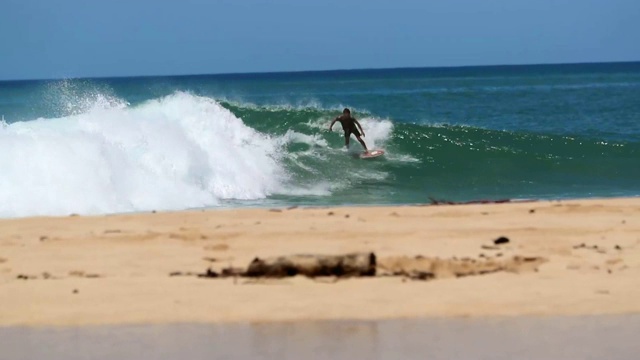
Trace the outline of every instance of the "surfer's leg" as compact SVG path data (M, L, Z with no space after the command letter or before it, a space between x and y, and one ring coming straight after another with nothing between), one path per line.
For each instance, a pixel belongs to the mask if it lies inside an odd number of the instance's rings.
M345 146L348 150L349 147L350 139L350 134L349 132L345 132Z
M366 152L367 151L368 153L368 149L363 139L359 136L357 136L357 139L361 144L364 148Z

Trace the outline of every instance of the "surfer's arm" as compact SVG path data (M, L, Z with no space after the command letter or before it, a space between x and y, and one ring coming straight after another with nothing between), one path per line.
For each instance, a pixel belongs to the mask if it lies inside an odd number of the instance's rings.
M336 117L331 123L329 127L329 131L332 131L332 128L337 120L338 120L338 117Z
M362 127L358 121L355 118L353 119L355 123L359 129L363 137L364 135L365 137L365 133L363 129L362 128Z

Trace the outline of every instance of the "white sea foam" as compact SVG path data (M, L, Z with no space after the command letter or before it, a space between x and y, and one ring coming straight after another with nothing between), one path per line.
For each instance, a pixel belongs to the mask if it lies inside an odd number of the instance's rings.
M255 131L213 100L184 93L178 93L131 108L116 99L105 99L99 96L94 106L79 114L56 119L41 119L10 124L0 129L0 216L63 215L71 213L91 214L134 211L181 209L195 207L215 206L220 199L261 199L275 192L283 191L287 175L279 160L281 141Z
M328 145L325 139L324 139L318 134L309 135L297 132L289 129L281 139L282 143L303 143L311 146L320 147L327 147Z
M286 111L331 111L336 113L336 115L340 114L347 105L339 104L326 105L315 99L310 99L302 100L292 103L287 100L283 100L272 104L259 104L245 100L241 100L223 97L218 98L218 100L229 104L233 106L259 111L277 112ZM352 107L351 110L360 113L364 112Z

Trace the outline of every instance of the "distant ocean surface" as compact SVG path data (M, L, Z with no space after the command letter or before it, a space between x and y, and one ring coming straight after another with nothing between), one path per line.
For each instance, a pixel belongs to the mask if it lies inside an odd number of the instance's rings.
M0 217L109 213L251 206L412 204L429 202L429 198L462 201L485 199L549 199L640 195L640 62L628 63L367 70L315 72L85 79L0 82L0 115L5 116L0 128ZM353 138L347 152L339 122L331 133L327 131L329 122L347 106L365 129L367 146L387 150L384 157L364 160L357 158L362 146Z

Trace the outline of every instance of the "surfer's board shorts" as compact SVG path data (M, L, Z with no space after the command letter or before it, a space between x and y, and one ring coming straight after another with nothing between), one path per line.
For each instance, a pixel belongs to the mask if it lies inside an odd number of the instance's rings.
M351 134L355 135L356 137L360 137L361 135L357 128L354 126L353 128L349 129L345 129L345 137L349 138Z

